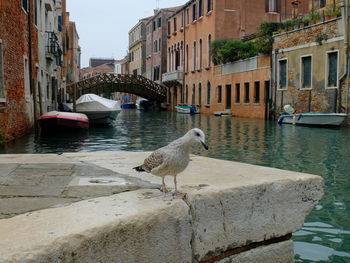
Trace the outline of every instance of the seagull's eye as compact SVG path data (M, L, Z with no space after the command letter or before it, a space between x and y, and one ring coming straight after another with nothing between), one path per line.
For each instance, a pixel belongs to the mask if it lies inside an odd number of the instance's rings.
M200 136L200 134L198 133L196 133L196 136Z

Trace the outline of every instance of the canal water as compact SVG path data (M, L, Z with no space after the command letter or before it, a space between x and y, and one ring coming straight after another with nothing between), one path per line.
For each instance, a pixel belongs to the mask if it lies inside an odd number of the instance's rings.
M17 140L0 148L0 153L51 153L74 152L115 151L151 151L166 144L182 135L192 127L198 127L205 131L210 148L208 152L198 148L195 153L221 159L230 160L320 175L325 179L325 194L322 200L307 218L303 229L292 235L295 242L295 262L309 263L314 262L349 263L350 259L350 128L321 128L303 127L288 125L278 125L274 122L266 122L258 120L198 115L193 116L181 114L162 112L142 112L134 110L126 110L121 112L112 127L91 128L86 132L72 134L68 136L64 134L53 137L45 137L37 138L32 134Z

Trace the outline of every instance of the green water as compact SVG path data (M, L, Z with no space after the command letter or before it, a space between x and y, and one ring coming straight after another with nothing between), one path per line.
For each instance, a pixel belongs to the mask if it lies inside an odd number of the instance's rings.
M349 263L350 259L350 135L350 128L340 128L334 129L303 127L288 125L279 126L274 122L226 117L204 116L197 115L193 116L162 112L140 112L133 110L126 110L120 114L114 126L105 128L92 128L86 132L68 135L64 134L53 137L36 138L31 134L1 148L0 153L50 153L73 152L114 151L151 151L164 145L182 135L189 129L193 127L199 127L205 132L211 149L207 152L198 150L197 154L218 158L320 175L325 179L325 194L322 200L307 218L303 229L294 234L296 262L308 263L315 262Z

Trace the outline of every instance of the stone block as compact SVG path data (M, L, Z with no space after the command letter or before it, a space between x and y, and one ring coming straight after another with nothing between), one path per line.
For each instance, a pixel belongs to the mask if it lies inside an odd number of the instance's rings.
M278 243L260 247L244 252L232 256L221 260L216 262L221 263L279 263L293 263L294 261L293 246L293 242L290 240Z
M192 233L188 206L181 200L175 200L171 202L164 202L159 191L155 190L138 190L121 194L82 201L63 207L43 210L21 215L8 219L0 219L0 262L34 262L38 263L75 262L87 263L104 262L129 263L127 262L180 263L192 262L191 239Z

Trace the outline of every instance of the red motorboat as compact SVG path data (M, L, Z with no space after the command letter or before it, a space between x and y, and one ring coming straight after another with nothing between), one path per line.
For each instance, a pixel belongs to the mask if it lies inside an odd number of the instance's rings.
M50 111L43 115L38 118L39 123L41 128L44 129L54 130L59 129L80 129L89 128L89 121L88 117L84 114L80 113L64 112L54 111Z

